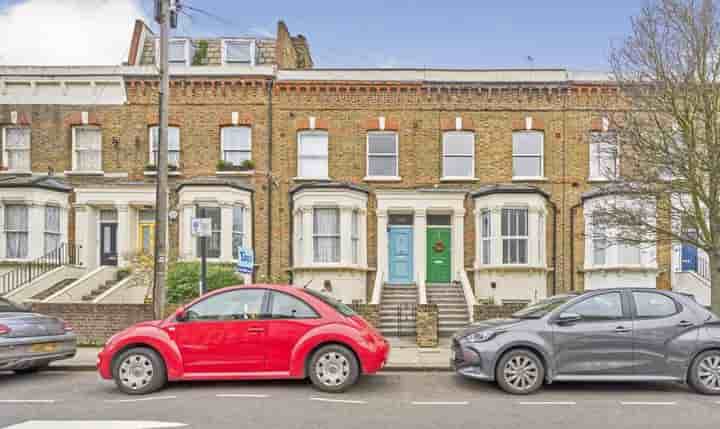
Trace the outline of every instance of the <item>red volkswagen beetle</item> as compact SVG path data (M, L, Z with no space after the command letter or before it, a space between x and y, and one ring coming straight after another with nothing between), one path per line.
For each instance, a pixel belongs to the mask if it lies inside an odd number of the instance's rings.
M181 308L165 320L145 322L129 327L110 338L98 356L97 370L104 379L113 379L122 391L129 394L146 394L162 388L167 381L190 380L300 379L308 377L318 389L328 392L342 392L354 384L360 375L377 372L385 364L389 351L389 345L382 335L347 306L313 290L274 285L252 285L221 289L208 294Z

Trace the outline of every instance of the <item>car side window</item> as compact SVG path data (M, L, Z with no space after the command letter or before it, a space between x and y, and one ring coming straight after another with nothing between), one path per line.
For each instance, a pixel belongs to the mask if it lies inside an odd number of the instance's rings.
M678 312L678 307L673 299L663 294L648 292L632 292L633 298L635 306L637 317L659 318L672 316Z
M610 293L593 296L578 303L565 310L566 313L574 313L580 315L583 320L595 321L620 319L623 317L622 296L618 291Z
M271 303L271 309L270 314L272 319L296 319L317 318L319 316L308 304L297 298L287 294L279 292L272 292Z
M262 311L263 299L265 295L265 290L261 289L239 289L214 295L194 305L185 311L187 321L204 320L216 321L221 320L252 320L262 318Z

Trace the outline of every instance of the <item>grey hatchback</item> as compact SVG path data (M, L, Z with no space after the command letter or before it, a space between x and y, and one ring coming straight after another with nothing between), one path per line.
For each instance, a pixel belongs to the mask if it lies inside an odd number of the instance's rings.
M12 370L18 373L23 373L36 371L45 367L52 361L70 358L76 354L76 337L72 330L63 320L53 317L34 313L27 309L4 298L0 298L0 370Z
M689 383L697 392L720 395L720 319L687 295L652 289L604 289L573 295L558 295L530 306L516 313L509 319L489 320L474 324L453 335L451 364L460 375L476 379L496 381L503 390L515 394L527 394L537 391L543 384L558 381L677 381Z

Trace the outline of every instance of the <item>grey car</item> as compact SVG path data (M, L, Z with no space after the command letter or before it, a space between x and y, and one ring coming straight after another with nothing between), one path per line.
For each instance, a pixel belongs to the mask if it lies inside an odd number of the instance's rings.
M458 373L466 377L497 382L502 389L513 394L528 394L536 391L545 383L564 381L665 381L686 382L700 393L720 395L720 319L687 295L652 289L624 289L597 290L576 295L559 295L530 306L516 313L509 319L490 320L472 325L453 336L451 364Z
M50 362L73 357L76 353L76 337L66 323L59 318L34 313L27 309L4 298L0 298L0 370L12 370L18 373L32 372L46 367Z

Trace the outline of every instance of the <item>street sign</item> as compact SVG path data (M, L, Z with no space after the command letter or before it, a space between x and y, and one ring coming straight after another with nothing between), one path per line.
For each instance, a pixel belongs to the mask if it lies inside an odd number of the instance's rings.
M212 220L209 218L193 218L191 221L191 235L199 237L212 237Z
M236 268L236 272L246 274L252 274L254 267L254 254L252 248L240 247L238 249L238 259Z

